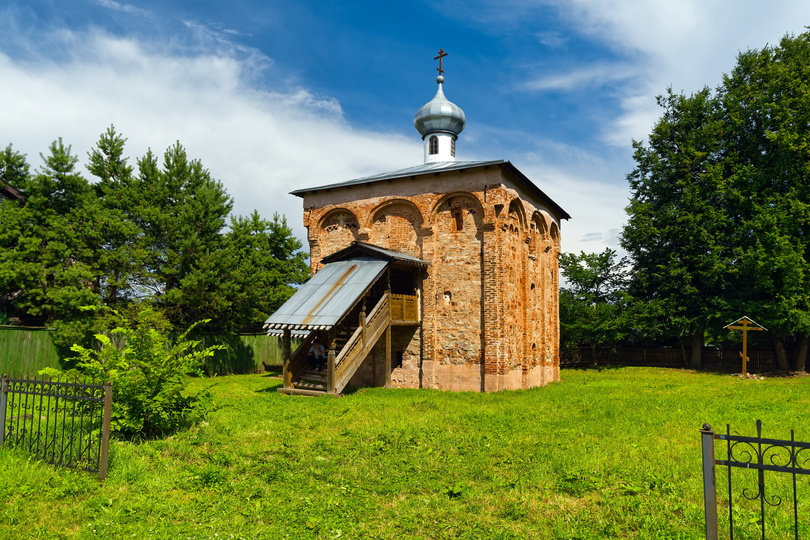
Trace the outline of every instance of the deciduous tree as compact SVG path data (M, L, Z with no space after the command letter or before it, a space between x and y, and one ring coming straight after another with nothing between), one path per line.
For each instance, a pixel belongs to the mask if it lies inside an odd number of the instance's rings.
M594 347L614 346L627 337L629 330L627 314L627 262L625 258L617 258L616 250L606 249L601 253L591 254L583 252L579 254L562 253L559 260L559 267L564 282L560 292L560 309L561 341L563 347L586 345Z
M736 66L714 93L707 89L687 97L670 92L659 100L665 112L645 143L634 142L637 167L628 177L632 194L622 244L631 256L636 271L631 290L635 297L657 304L680 336L692 335L693 366L697 364L704 335L745 314L771 329L781 367L789 367L784 340L795 335L800 340L794 366L804 369L810 323L810 145L810 36L806 33L797 37L785 36L778 45L739 54Z

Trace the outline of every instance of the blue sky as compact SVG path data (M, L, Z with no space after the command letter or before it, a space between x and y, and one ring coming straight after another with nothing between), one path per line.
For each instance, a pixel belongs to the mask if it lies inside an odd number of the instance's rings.
M11 143L37 167L50 142L61 136L83 163L99 135L112 123L128 140L127 152L132 162L149 148L159 153L178 140L220 180L235 199L235 213L285 214L297 235L304 239L301 200L287 194L293 189L331 183L418 164L422 161L421 141L412 124L414 112L435 94L436 54L440 47L449 53L444 62L446 96L465 110L468 124L458 143L458 159L509 159L573 216L563 224L563 250L593 252L617 245L629 193L625 176L633 168L631 139L644 139L659 114L654 98L668 87L687 92L718 84L739 51L775 43L786 33L800 33L810 22L810 3L797 0L394 0L387 2L321 0L138 1L90 0L0 0L0 145Z

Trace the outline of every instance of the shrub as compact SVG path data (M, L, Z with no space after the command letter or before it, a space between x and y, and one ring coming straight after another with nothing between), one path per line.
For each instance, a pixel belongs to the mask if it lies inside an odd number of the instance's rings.
M188 423L192 412L200 405L200 396L185 395L189 374L202 375L202 363L205 358L213 355L215 350L225 349L221 344L198 349L200 342L187 339L189 332L204 320L194 323L173 342L169 337L170 326L160 314L149 307L141 311L131 320L112 330L109 335L96 334L101 346L97 351L76 344L71 349L79 356L68 360L75 361L76 371L89 376L112 382L114 395L111 422L112 432L129 439L158 437L175 431Z

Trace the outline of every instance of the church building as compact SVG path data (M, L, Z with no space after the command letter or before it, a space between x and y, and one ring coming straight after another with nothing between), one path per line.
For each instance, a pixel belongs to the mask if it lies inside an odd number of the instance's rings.
M424 143L424 162L416 166L362 178L293 191L293 195L302 197L313 277L265 323L269 333L283 336L285 362L281 392L296 394L340 393L351 387L378 386L484 392L535 387L559 380L558 258L560 250L560 221L571 217L509 161L456 161L456 142L466 123L464 112L444 96L441 52L436 96L418 110L413 122ZM291 337L301 336L301 346L291 351Z

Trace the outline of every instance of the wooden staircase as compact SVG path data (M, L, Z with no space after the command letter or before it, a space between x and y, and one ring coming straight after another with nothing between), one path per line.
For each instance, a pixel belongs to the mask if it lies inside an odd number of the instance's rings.
M308 365L307 354L315 337L313 332L290 356L289 362L285 362L284 377L284 386L278 389L280 393L303 395L340 394L346 387L357 370L378 342L394 324L403 322L418 323L417 296L384 294L366 317L361 313L358 319L349 316L337 326L329 351L325 369L317 370ZM355 325L346 324L348 319L357 320Z

